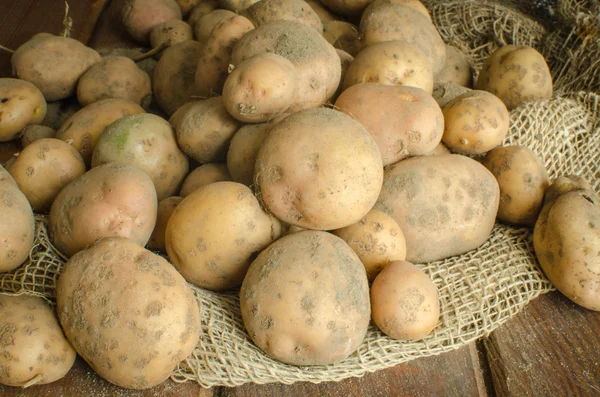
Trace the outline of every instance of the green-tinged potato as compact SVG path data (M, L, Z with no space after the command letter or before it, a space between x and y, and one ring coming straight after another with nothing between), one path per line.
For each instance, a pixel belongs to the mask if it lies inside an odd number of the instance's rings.
M260 0L220 0L219 2L220 8L232 11L236 13L241 13Z
M0 181L0 221L0 272L5 272L13 270L22 264L27 258L33 246L35 231L35 224L33 212L30 205L25 196L10 180L6 181L7 178L0 176L4 181Z
M20 139L21 147L24 148L36 141L41 139L52 138L56 138L56 131L50 127L42 125L30 125L23 130Z
M185 360L195 347L201 332L200 309L189 286L177 271L163 258L122 237L113 237L100 240L93 246L75 255L67 261L60 275L56 288L57 312L62 328L78 354L87 361L97 374L112 383L124 388L145 389L155 386L165 381L181 361Z
M401 340L419 340L431 333L438 323L440 315L440 308L437 287L428 276L412 263L404 261L395 261L388 264L374 280L371 290L371 307L373 320L379 329L392 339Z
M16 181L20 189L26 196L33 210L40 213L45 213L49 211L53 201L62 189L72 181L86 172L86 166L79 152L66 142L56 139L48 138L35 141L24 149L7 165L7 169Z
M315 11L303 0L263 0L257 2L245 10L244 15L248 17L257 28L269 22L280 20L288 20L303 23L313 28L319 33L323 34L323 24Z
M179 195L184 198L186 197L196 190L212 183L226 181L232 181L232 178L225 163L207 163L198 167L188 174L181 187Z
M483 154L501 144L508 132L510 117L508 110L501 100L489 92L473 90L459 96L454 99L445 106L443 110L445 125L442 140L452 151L461 154L470 155Z
M47 109L46 101L38 88L27 81L9 78L0 78L0 142L6 142L15 139L23 129L30 125L39 124L44 120Z
M407 249L406 260L413 263L422 263L434 261L461 254L481 246L488 238L494 225L499 203L499 187L495 178L483 165L468 157L452 154L453 155L419 156L404 160L386 168L382 191L374 208L384 212L392 217L399 225L405 237Z
M226 10L220 9L216 9L204 15L199 18L194 26L194 34L197 41L204 45L207 41L213 29L221 22L232 18L237 16L237 14L233 12Z
M410 7L419 12L424 16L431 22L431 17L427 8L418 0L376 0L372 1L366 9L361 18L365 18L373 9L382 5L396 4L399 5Z
M324 25L329 22L340 19L335 15L329 10L325 7L323 5L319 0L309 0L305 2L312 8L312 9L317 15L323 24Z
M63 188L54 201L49 216L48 230L51 241L62 253L69 257L91 245L98 239L106 237L125 237L142 247L147 243L155 226L157 213L157 202L156 191L150 177L141 170L129 164L110 163L95 167Z
M155 26L150 33L150 42L152 47L156 48L166 43L170 46L189 40L194 40L193 29L184 21L178 19L174 19ZM159 58L165 52L163 51L158 54Z
M0 183L4 183L5 182L11 184L16 187L18 188L18 186L16 182L8 171L1 165L0 166Z
M337 109L352 116L366 128L373 137L381 153L384 166L394 163L411 156L425 154L433 150L441 141L444 130L444 119L442 111L431 95L419 88L366 83L351 86L340 95L335 104Z
M367 214L377 199L381 187L383 172L381 155L373 138L361 124L348 115L331 109L309 109L294 113L275 125L264 142L256 161L255 178L255 187L267 209L284 222L310 229L327 230L342 228L358 221Z
M344 228L333 231L333 233L344 240L354 251L358 256L365 268L369 281L373 281L379 272L391 262L394 261L404 260L406 256L406 244L403 233L397 223L389 215L377 210L372 210L358 222Z
M344 51L353 56L357 55L359 51L357 43L358 39L358 30L356 26L347 22L334 20L325 24L324 26L323 37L336 48Z
M0 384L26 388L31 386L51 383L64 377L73 365L76 357L76 352L65 337L52 308L41 297L22 295L0 295L0 345L2 349L0 356Z
M558 177L547 190L542 210L535 225L533 238L535 252L541 267L552 283L560 292L575 303L590 310L600 311L600 199L585 180L578 176Z
M462 51L452 46L446 45L446 57L444 65L441 71L434 76L434 84L436 87L442 85L450 83L466 87L472 87L473 83L473 73L471 65L468 58L466 56Z
M373 0L321 0L321 4L322 3L328 8L341 15L348 16L355 16L360 15L363 11Z
M127 0L122 11L122 21L130 35L138 42L142 44L148 44L151 32L154 27L162 23L175 19L182 19L182 13L180 8L175 0Z
M364 339L370 319L369 290L365 270L358 257L343 240L329 233L318 231L304 231L285 236L264 250L252 264L240 290L240 307L245 327L254 343L268 355L284 363L295 365L325 365L339 362L354 352Z
M553 92L553 85L551 73L544 57L536 49L526 46L507 45L496 50L487 60L483 66L476 85L476 89L490 92L502 100L510 111L524 102L546 100L552 98Z
M195 27L198 21L205 15L219 8L224 8L219 6L219 0L201 0L201 2L192 9L188 17L187 22L192 28L195 32Z
M549 183L549 176L541 160L529 148L518 146L508 146L504 147L498 147L488 152L482 164L491 171L497 179L500 189L500 202L497 218L503 221L515 224L533 226L541 209L545 193Z
M158 204L157 220L153 232L147 245L147 249L166 252L165 241L165 237L166 227L171 215L176 207L183 199L183 197L173 196L162 200Z
M254 173L256 161L259 152L270 131L272 124L262 123L264 124L251 124L241 127L235 134L230 144L227 156L227 167L232 177L233 181L241 183L247 186L251 186L254 182Z
M281 235L281 225L275 217L263 211L257 199L248 187L234 182L217 182L205 186L193 192L177 205L167 224L165 239L166 248L170 261L190 283L205 289L220 291L240 287L253 258Z

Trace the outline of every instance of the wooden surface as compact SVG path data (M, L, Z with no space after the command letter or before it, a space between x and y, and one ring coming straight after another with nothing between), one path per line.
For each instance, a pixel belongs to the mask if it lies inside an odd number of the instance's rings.
M50 385L37 386L26 390L0 386L0 396L66 396L144 396L217 397L308 396L344 397L357 396L413 396L418 397L441 396L600 396L600 314L579 308L556 292L534 300L524 311L499 328L489 337L450 353L416 360L358 378L348 379L338 383L279 385L245 385L235 388L216 387L211 389L204 389L193 383L177 384L169 380L158 387L143 391L123 390L101 379L80 358L66 377ZM43 31L57 33L62 29L63 9L62 0L0 0L0 44L14 49L34 34ZM120 23L119 11L124 0L71 0L71 16L74 20L73 37L100 49L115 47L138 47L128 37ZM3 52L0 56L0 77L10 76L10 55Z

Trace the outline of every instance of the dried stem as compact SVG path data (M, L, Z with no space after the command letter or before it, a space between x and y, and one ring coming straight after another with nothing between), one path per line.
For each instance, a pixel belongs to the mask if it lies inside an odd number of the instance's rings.
M171 40L169 39L158 46L145 53L131 59L135 62L140 62L146 59L151 57L167 48L171 45Z
M71 17L69 17L69 13L70 7L67 1L65 1L65 12L63 20L63 24L64 30L62 31L60 35L64 37L70 37L71 29L72 31L73 21Z
M0 44L0 49L11 53L14 53L15 51L1 45Z
M38 383L43 379L43 375L41 374L37 374L36 376L27 382L21 387L23 388L27 388L34 385Z

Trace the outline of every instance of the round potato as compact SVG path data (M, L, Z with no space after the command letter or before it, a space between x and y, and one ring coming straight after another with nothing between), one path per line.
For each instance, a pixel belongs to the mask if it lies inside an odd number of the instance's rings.
M443 69L439 73L434 76L434 86L438 86L450 83L466 87L472 87L473 81L473 73L471 65L468 58L466 56L462 51L452 46L446 45L446 57Z
M344 51L355 57L359 52L357 43L358 39L358 30L356 26L347 22L334 20L324 25L323 37L336 48Z
M459 96L468 92L473 91L466 87L460 86L453 83L445 83L447 84L439 85L434 87L433 96L439 106L443 109L446 105Z
M7 78L0 78L0 142L6 142L15 139L23 129L32 124L40 124L45 118L47 107L46 102L42 94L38 88L29 82L22 80Z
M379 274L373 283L371 290L371 307L373 320L379 329L392 339L401 340L416 340L421 339L430 334L437 324L440 316L440 308L437 287L426 274L410 262L402 261L394 261L387 265Z
M152 47L156 48L167 43L170 46L186 41L194 39L193 30L186 22L178 19L174 19L158 25L153 28L150 34L150 42ZM158 54L159 57L165 52L163 51Z
M0 273L10 271L18 267L27 259L34 244L35 226L34 216L31 207L24 194L12 182L4 181L0 183L0 220Z
M153 232L147 245L148 249L153 250L166 252L165 241L165 235L167 223L176 207L183 199L183 197L173 196L162 200L158 204L157 221Z
M246 125L240 128L235 134L230 145L227 156L227 167L232 178L236 182L249 186L253 185L254 181L254 173L256 161L259 152L273 125L264 123L260 124Z
M454 152L467 155L483 154L501 144L508 132L510 117L509 112L500 99L488 92L474 90L458 96L445 106L443 110L445 125L442 140Z
M66 339L51 307L41 298L36 296L18 295L13 296L0 294L0 344L2 351L0 358L0 384L26 388L31 386L51 383L64 377L68 372L74 363L76 356L75 350Z
M203 16L219 8L227 8L225 7L219 7L219 0L202 0L199 4L194 7L189 14L187 21L187 23L191 26L194 31L197 23Z
M364 268L357 256L343 240L331 234L319 231L305 231L292 234L282 238L264 250L252 264L240 290L240 307L245 327L255 344L267 354L284 363L295 365L327 365L342 360L355 351L364 339L370 319L369 294L368 283Z
M16 181L20 190L24 193L32 208L35 212L42 213L48 212L55 198L66 185L86 172L86 166L79 152L66 142L56 139L48 138L35 141L20 152L19 156L15 158L7 165L7 169Z
M280 20L288 20L303 23L311 27L321 34L323 33L323 24L315 11L303 0L262 0L255 3L244 11L244 15L257 27L261 26L269 22Z
M30 125L23 130L20 141L22 149L26 147L37 140L56 137L56 131L50 127L42 125Z
M360 15L363 11L373 0L321 0L321 4L322 3L328 8L339 14L347 16L353 16Z
M199 307L190 288L178 272L163 258L122 237L103 238L90 248L78 253L68 260L61 273L56 288L57 312L62 328L75 349L101 377L121 387L135 389L146 389L164 382L172 373L176 366L188 356L196 346L201 330Z
M365 267L369 281L373 281L379 272L392 261L404 260L406 256L406 244L403 233L397 223L389 215L377 210L371 210L368 214L355 224L333 231L333 233L344 240L355 252Z
M234 182L216 182L196 190L179 203L173 212L166 227L165 242L166 248L170 261L190 283L209 290L221 291L240 287L253 258L281 235L281 227L278 219L263 211L257 199L248 187Z
M48 230L51 241L62 253L69 257L91 245L97 240L104 237L125 237L142 247L147 243L155 226L157 213L157 200L155 188L150 177L140 169L127 164L109 163L92 169L63 188L54 201L49 214Z
M225 163L208 163L198 167L188 174L181 187L179 195L184 198L186 197L196 190L202 187L212 183L224 181L232 181L232 178Z
M395 4L410 7L419 12L424 16L431 22L431 17L427 8L418 0L375 0L370 3L363 13L362 18L366 18L369 12L370 12L376 7L383 5Z
M237 16L237 14L228 10L216 9L204 15L199 18L194 26L194 33L196 40L202 44L206 43L213 29L221 22L232 18Z
M220 8L232 11L236 13L241 13L260 0L220 0L219 2Z
M342 228L358 221L367 214L377 199L381 186L383 174L381 155L373 138L360 123L344 113L324 108L303 110L292 114L274 126L265 141L256 161L255 178L255 187L267 209L284 222L310 229L327 230Z
M122 21L130 35L138 42L142 44L149 44L149 36L153 28L162 23L175 19L182 19L182 13L180 8L175 0L127 0L122 10Z

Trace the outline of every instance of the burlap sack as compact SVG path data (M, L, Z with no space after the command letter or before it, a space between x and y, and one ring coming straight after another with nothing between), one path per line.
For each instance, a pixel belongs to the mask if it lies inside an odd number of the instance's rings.
M487 242L477 250L439 262L419 265L437 285L440 294L441 318L436 330L422 341L405 343L391 340L371 326L363 343L355 354L335 365L314 367L294 367L272 360L255 347L244 330L240 315L237 293L215 293L192 287L202 310L202 334L194 353L173 372L172 379L178 382L193 381L205 386L225 385L232 386L250 382L260 383L279 382L283 383L335 381L383 369L418 357L429 356L452 350L488 334L521 310L534 298L553 289L539 268L533 251L531 230L497 225ZM511 128L505 144L517 144L529 147L542 158L552 178L564 174L580 174L590 181L596 192L600 191L600 97L593 92L578 92L583 89L596 92L599 82L597 69L591 67L600 59L597 51L589 53L590 49L599 47L598 24L592 11L596 9L596 1L552 2L552 9L547 9L548 1L538 1L526 6L521 2L506 2L509 7L489 2L460 1L448 2L425 0L444 39L467 53L477 68L494 49L503 44L523 44L532 45L543 51L549 62L556 82L557 94L552 100L524 105L511 112ZM14 272L0 276L0 290L9 293L35 293L52 301L55 283L64 259L48 240L44 217L37 217L37 239L29 261ZM567 18L569 10L579 13L573 18ZM548 35L550 24L553 33Z

